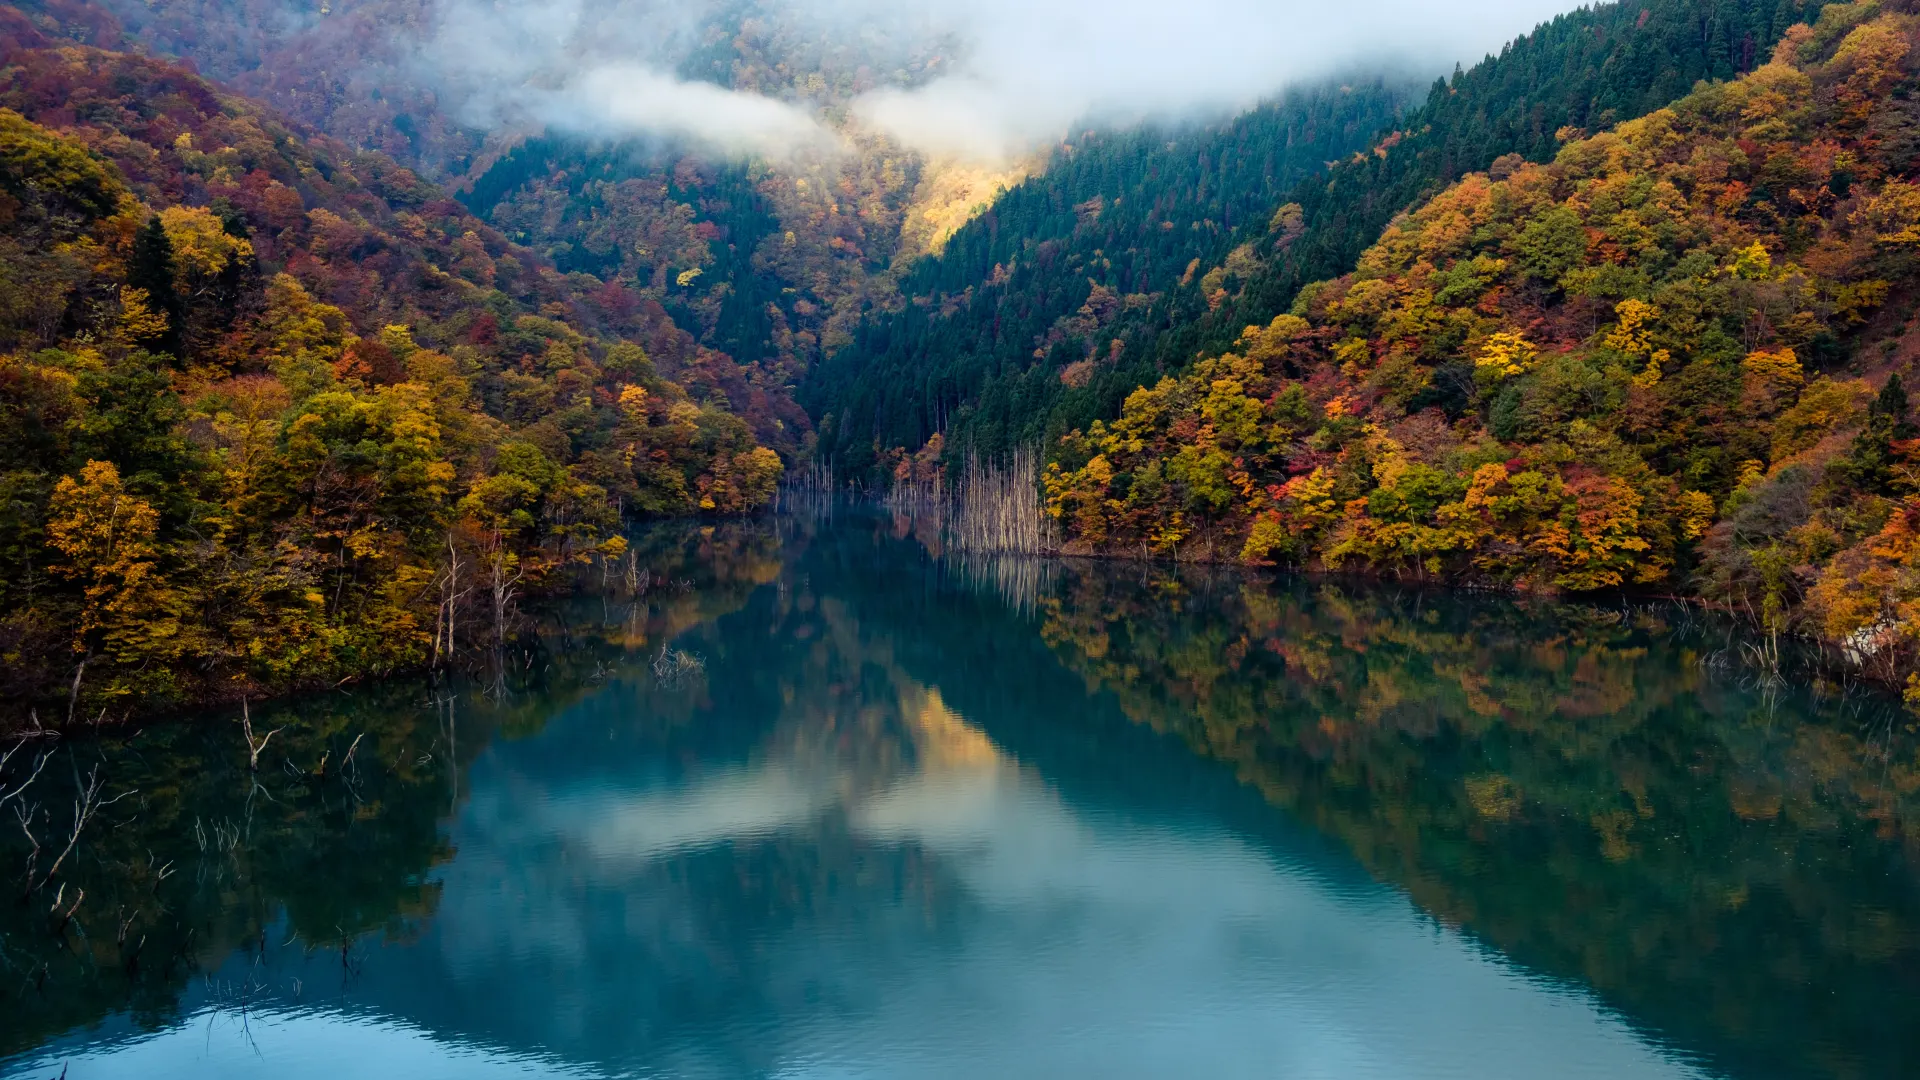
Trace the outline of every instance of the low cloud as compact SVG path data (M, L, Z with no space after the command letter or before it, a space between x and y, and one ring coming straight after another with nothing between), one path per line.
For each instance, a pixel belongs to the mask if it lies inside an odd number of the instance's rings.
M697 143L725 154L784 157L806 147L831 144L832 136L809 110L768 97L733 91L711 83L682 81L659 71L638 65L611 65L591 69L545 100L542 117L560 127L583 127L598 135L639 133Z
M1056 137L1076 124L1162 120L1242 109L1290 85L1365 68L1426 73L1447 69L1455 59L1471 61L1571 4L1568 0L1502 0L1472 4L1400 0L1353 0L1340 4L1270 0L922 0L937 7L968 47L953 71L916 88L878 90L855 103L856 111L909 143L930 149L978 154L1015 150Z
M1366 68L1424 74L1467 63L1574 3L1570 0L1501 0L1472 4L1437 4L1420 0L1358 0L1336 5L1289 0L773 0L721 7L717 0L543 0L514 4L453 0L420 56L478 124L532 122L597 135L650 137L687 142L724 154L780 157L835 141L834 129L847 116L924 151L983 159L1021 153L1084 124L1177 119L1240 109L1293 84ZM732 57L752 53L754 75L741 86ZM814 70L841 77L807 82Z

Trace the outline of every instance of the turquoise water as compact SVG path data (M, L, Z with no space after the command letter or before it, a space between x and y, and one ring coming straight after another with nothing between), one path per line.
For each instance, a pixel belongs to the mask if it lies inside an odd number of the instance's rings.
M1736 640L1675 610L1576 607L1225 573L941 558L892 521L857 518L652 533L640 548L665 584L568 605L547 618L541 647L504 657L507 673L450 688L403 682L255 711L256 727L285 727L252 775L232 716L60 747L38 793L43 835L65 828L74 777L95 765L126 798L103 812L63 879L87 892L70 923L56 929L45 890L0 915L0 1074L9 1077L846 1077L1884 1077L1920 1074L1920 852L1910 840L1920 765L1905 717L1872 694L1768 688L1731 661ZM8 810L0 857L11 868L28 853Z

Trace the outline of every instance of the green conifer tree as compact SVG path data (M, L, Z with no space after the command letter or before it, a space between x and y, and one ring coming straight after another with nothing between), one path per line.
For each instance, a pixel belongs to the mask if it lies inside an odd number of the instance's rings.
M157 213L136 233L129 262L127 281L130 286L145 291L152 311L167 317L167 330L138 344L180 359L183 353L181 334L183 307L174 284L174 254L170 240Z

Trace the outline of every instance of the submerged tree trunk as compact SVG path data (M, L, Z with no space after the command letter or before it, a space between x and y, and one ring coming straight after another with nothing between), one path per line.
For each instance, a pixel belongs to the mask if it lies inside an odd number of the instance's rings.
M90 648L87 653L82 657L75 671L70 690L69 707L67 718L67 723L70 727L73 723L84 672L93 654Z
M503 537L495 532L491 562L491 586L496 644L504 643L507 618L517 594L517 585L522 579L523 575L517 558L508 550Z
M454 530L449 529L446 538L449 560L441 588L441 599L436 618L433 666L437 669L441 664L443 655L450 664L457 652L456 628L459 603L470 590L460 588L461 563Z
M1004 464L984 462L970 454L954 494L953 510L947 529L949 542L955 549L981 553L1040 554L1054 545L1040 490L1039 455L1030 449L1020 449Z

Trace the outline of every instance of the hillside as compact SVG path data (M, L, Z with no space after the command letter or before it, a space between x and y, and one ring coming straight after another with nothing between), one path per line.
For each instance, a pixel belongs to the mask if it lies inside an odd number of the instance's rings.
M618 554L622 515L749 511L770 499L781 460L754 438L754 425L778 435L792 407L721 355L699 348L644 297L588 279L564 278L391 159L300 136L266 112L165 61L49 42L15 8L0 14L0 386L4 500L0 500L0 686L9 710L49 720L122 715L179 701L344 678L445 660L460 645L510 633L513 597L586 558Z
M850 341L849 329L865 312L898 307L894 264L938 246L951 231L1041 159L982 162L930 158L840 116L844 145L826 151L738 160L713 148L640 136L592 135L512 116L476 117L466 105L523 74L465 70L434 52L443 36L468 30L451 6L412 0L340 0L314 12L292 4L199 0L148 3L35 0L29 5L52 33L112 48L117 43L187 59L203 73L353 147L382 152L447 186L474 214L567 272L618 282L665 308L703 346L766 367L776 385L795 384L821 355ZM912 87L938 65L937 45L864 33L858 41L834 37L778 4L714 4L648 22L615 5L585 5L573 14L586 21L611 19L610 40L594 34L566 45L575 66L629 43L635 56L677 45L675 75L819 111L832 119L858 94L882 86ZM805 424L789 429L787 452L800 447Z
M1001 289L988 283L995 265L971 254L993 245L994 221L983 217L955 235L948 257L919 276L966 303L878 316L800 392L817 423L832 428L831 452L838 464L862 472L890 449L912 450L935 430L944 429L947 447L1002 452L1115 416L1130 390L1190 365L1198 353L1226 348L1247 323L1263 323L1287 309L1301 284L1343 273L1392 217L1461 175L1513 152L1536 162L1551 159L1560 127L1595 130L1666 105L1702 79L1727 78L1762 61L1782 32L1815 6L1798 0L1654 0L1582 8L1517 37L1498 55L1439 83L1365 153L1327 153L1344 159L1327 170L1305 169L1236 214L1203 250L1192 274L1160 268L1150 287L1074 263ZM1132 196L1115 175L1049 173L1010 193L1009 200L1059 207ZM1117 295L1147 294L1153 301L1098 322L1097 332L1052 334L1053 321L1096 297L1094 286ZM1037 291L1061 293L1037 328L1029 323L1026 298ZM1194 177L1172 169L1151 197L1179 197ZM1181 147L1177 161L1216 152L1203 142ZM1119 245L1104 237L1080 261Z
M1003 449L1025 414L1037 415L1062 393L1096 400L1125 366L1119 359L1131 330L1165 316L1172 294L1235 283L1250 265L1251 249L1229 252L1238 234L1281 218L1277 228L1290 235L1294 219L1275 210L1291 187L1367 144L1406 100L1405 88L1378 78L1296 90L1230 121L1170 131L1154 128L1087 134L1058 149L1045 172L1016 186L953 235L942 253L913 265L899 281L906 304L873 313L855 326L846 347L830 352L802 386L801 397L820 424L821 450L842 471L858 475L917 447L950 425L962 438L975 433L987 449ZM1043 373L1055 390L1022 385L1013 399L977 396L1028 369ZM1225 260L1219 274L1197 274L1202 266Z
M107 49L141 51L189 60L197 73L274 110L280 116L358 148L379 151L436 179L459 176L485 147L484 133L460 123L442 109L433 88L407 69L411 39L404 29L421 30L433 16L434 5L416 0L377 0L304 6L231 0L170 0L154 4L119 0L25 0L18 6L51 35Z
M832 108L875 86L913 86L938 64L942 43L869 25L859 36L838 35L779 1L749 0L657 6L596 0L559 7L529 7L522 13L434 0L330 0L319 5L280 0L28 0L26 6L60 23L63 35L104 47L128 46L189 60L204 75L348 145L383 152L444 183L476 178L505 151L542 125L524 116L488 112L488 85L543 77L606 58L666 59L675 76L760 94L776 100ZM536 26L538 36L566 38L555 57L527 33ZM477 48L495 50L483 63L464 54ZM669 154L665 172L682 155Z
M1152 550L1581 591L1624 586L1701 590L1782 629L1798 624L1888 665L1905 649L1915 551L1914 424L1899 375L1920 351L1911 332L1915 235L1920 235L1914 47L1920 24L1903 4L1830 5L1815 25L1793 27L1760 69L1595 136L1569 139L1546 165L1508 155L1397 220L1347 275L1304 287L1289 312L1244 331L1235 347L1130 395L1118 420L1071 433L1047 482L1049 503L1081 550Z
M540 247L560 268L614 281L664 306L677 323L707 345L747 363L762 363L786 385L797 384L823 351L850 340L848 330L866 311L898 306L892 271L909 241L905 231L922 187L937 180L919 156L878 141L853 154L771 166L652 154L628 144L550 135L527 140L504 155L460 197L472 210L518 241Z
M198 0L77 6L70 0L47 0L38 6L67 33L86 39L122 39L192 60L200 69L351 145L381 150L450 185L472 213L567 271L618 282L662 306L701 345L765 369L770 384L799 386L822 361L851 349L859 326L914 306L950 307L976 291L996 303L1009 285L991 280L999 264L1045 294L1007 324L1025 339L1074 334L1076 312L1089 300L1086 277L1129 279L1127 313L1171 287L1190 264L1215 262L1233 245L1221 242L1249 220L1265 221L1291 185L1367 144L1409 98L1412 83L1385 86L1376 76L1288 93L1266 108L1203 129L1089 134L1005 160L928 156L846 116L849 101L880 86L912 87L938 71L951 42L867 27L858 41L825 35L817 24L779 4L693 5L679 18L606 28L615 37L632 35L634 55L673 54L675 75L813 110L839 134L833 151L733 159L708 147L505 120L481 128L462 109L477 94L462 75L411 53L466 29L444 6L412 0L341 0L318 14L281 5ZM912 266L1024 176L1063 167L1073 175L1018 194L970 249L922 274ZM951 409L931 401L892 409L905 425L895 441L918 447ZM570 39L563 48L580 64L609 48L604 42ZM1059 260L1014 259L1047 243L1065 247ZM891 395L917 394L920 386L905 378L884 388ZM607 6L587 4L570 16L590 23ZM814 399L841 378L837 370L815 380ZM1109 273L1100 264L1123 250L1120 269ZM1074 210L1096 198L1102 213ZM498 74L509 85L525 72Z

